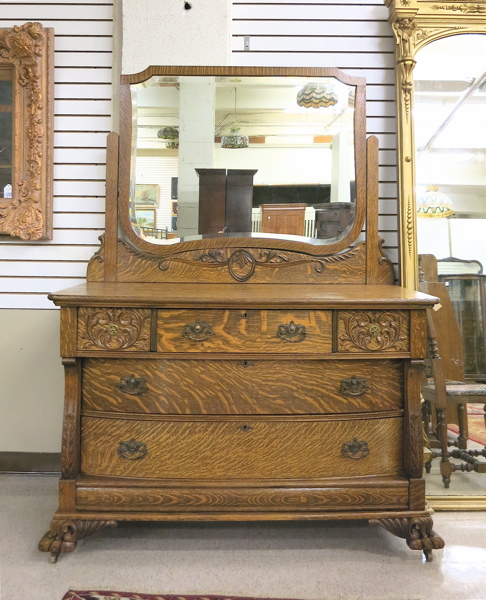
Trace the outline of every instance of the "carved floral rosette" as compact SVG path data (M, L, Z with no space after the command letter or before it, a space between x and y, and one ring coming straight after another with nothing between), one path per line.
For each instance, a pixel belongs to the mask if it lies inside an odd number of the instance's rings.
M364 351L376 352L389 350L400 351L408 351L409 337L408 314L400 311L365 311L355 312L341 311L339 315L338 336L339 351L349 352Z
M0 233L27 240L35 240L51 237L52 201L52 158L51 154L53 86L52 68L53 40L53 29L46 29L39 23L27 23L8 29L0 29L0 66L13 66L13 110L14 124L12 156L14 168L12 186L12 198L0 200Z
M150 309L103 308L97 309L81 308L79 318L79 342L81 349L101 349L110 351L129 350L150 351Z

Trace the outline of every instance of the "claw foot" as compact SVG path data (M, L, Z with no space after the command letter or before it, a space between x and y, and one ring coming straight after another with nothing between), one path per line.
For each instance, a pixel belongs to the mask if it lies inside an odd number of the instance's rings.
M38 546L40 551L51 553L50 563L56 563L60 553L65 553L74 551L78 541L106 527L114 527L117 525L116 521L101 521L89 520L67 519L55 519L51 523L50 529L41 539Z
M370 525L378 525L400 538L405 539L408 546L413 550L422 550L424 554L426 561L429 562L433 560L432 549L440 549L444 547L444 541L433 529L433 522L431 517L415 517L411 518L405 517L400 518L394 518L376 519L370 520Z

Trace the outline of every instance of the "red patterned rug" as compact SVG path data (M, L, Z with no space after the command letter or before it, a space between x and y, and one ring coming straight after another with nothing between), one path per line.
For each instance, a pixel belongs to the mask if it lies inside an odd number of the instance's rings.
M184 596L169 594L164 595L122 592L104 591L78 591L70 590L65 595L62 600L149 600L265 600L260 598L248 597L221 596L207 595L182 595Z
M486 430L484 418L484 404L470 403L467 408L468 428L468 436L471 441L486 446ZM448 427L453 433L458 434L459 432L457 426L449 425Z

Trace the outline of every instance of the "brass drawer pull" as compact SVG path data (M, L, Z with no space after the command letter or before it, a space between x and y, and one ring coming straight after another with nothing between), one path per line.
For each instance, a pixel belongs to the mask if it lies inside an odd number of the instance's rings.
M366 379L357 377L354 375L349 378L346 378L341 381L340 392L345 395L358 396L368 392L370 388Z
M146 392L147 390L146 380L142 378L136 378L133 374L128 377L121 378L119 383L117 387L121 391L128 394L133 395L139 395Z
M203 341L209 338L212 334L212 327L208 324L197 321L191 324L186 324L183 329L182 337L195 341Z
M133 438L128 441L123 441L119 443L118 451L118 455L122 458L130 460L139 460L144 458L148 455L146 444L142 442L138 442Z
M277 332L277 337L282 340L292 342L301 342L305 339L306 335L306 326L299 324L295 324L293 320L288 324L279 324Z
M359 441L355 437L351 442L347 442L343 443L342 448L342 458L348 458L358 460L366 458L370 454L370 450L366 441Z

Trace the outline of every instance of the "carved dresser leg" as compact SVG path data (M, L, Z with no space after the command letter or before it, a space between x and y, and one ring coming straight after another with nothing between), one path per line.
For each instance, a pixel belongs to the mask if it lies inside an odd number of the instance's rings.
M42 538L39 543L38 547L40 551L51 553L51 562L56 563L60 553L72 552L75 548L78 541L106 527L114 527L117 525L116 521L65 519L58 519L54 518L51 523L50 529Z
M370 520L370 525L379 525L396 536L405 539L408 546L413 550L422 550L428 563L433 560L432 549L440 549L444 547L444 541L433 529L433 521L431 517L416 517L412 518L402 517L400 518L392 518L376 519Z

